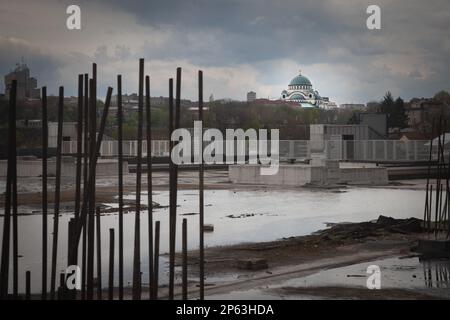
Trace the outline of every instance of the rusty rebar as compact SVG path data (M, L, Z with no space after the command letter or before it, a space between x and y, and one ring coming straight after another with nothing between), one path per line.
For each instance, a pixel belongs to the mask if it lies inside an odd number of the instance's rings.
M119 258L119 300L123 300L123 156L122 125L123 121L122 100L122 79L120 74L117 77L117 111L118 133L118 189L119 213L118 211L119 219L119 224L118 228L119 236Z
M149 271L149 298L153 299L154 295L153 276L154 269L153 260L153 220L152 179L152 164L151 147L152 143L151 128L151 117L150 94L150 80L149 76L146 76L145 81L145 91L146 101L145 105L146 111L146 134L147 156L147 179L148 219L148 249Z
M153 282L154 288L154 300L158 299L158 292L159 272L159 258L160 238L160 221L156 221L155 224L155 239L154 260L154 278Z
M88 214L87 227L87 275L86 298L89 300L93 300L94 280L94 223L95 199L92 191L95 187L95 172L96 172L94 159L96 156L95 143L96 145L96 105L95 98L93 94L94 90L94 83L93 79L90 79L90 89L89 124L90 128L89 133L89 140L90 148L89 155L90 156L89 163L89 167L88 190L85 196L88 198L84 200L81 216L81 221L85 215L86 203L88 206L88 210L86 213Z
M30 300L31 298L31 273L30 271L26 271L25 278L25 298L26 300Z
M96 267L97 265L97 298L98 300L102 300L102 273L101 252L101 219L100 208L98 205L96 208L96 220L95 224L96 228L96 246L97 262Z
M83 154L84 158L83 175L83 199L85 199L88 191L88 177L89 155L89 141L88 137L89 133L89 76L86 72L84 75L84 116L84 127ZM86 281L87 263L86 259L87 249L87 227L85 221L82 225L82 269L81 292L81 298L83 301L86 297Z
M15 138L16 124L16 102L17 80L13 80L11 84L9 100L8 119L8 151L7 174L4 216L2 250L2 256L0 274L0 296L3 300L8 294L10 257L11 213L11 197L13 166L14 158L13 160L14 151L12 150L16 148Z
M182 222L182 299L187 301L188 297L188 288L187 267L187 220L185 217Z
M200 146L199 181L199 278L200 276L199 290L200 300L204 300L204 173L203 150L203 131L200 134ZM199 84L198 91L199 99L198 103L199 121L203 122L203 75L202 71L198 71L198 78Z
M109 232L109 271L108 292L108 298L109 300L113 300L114 292L114 253L115 249L114 248L115 242L115 238L114 229L110 227Z
M76 172L75 198L75 218L78 219L80 212L81 183L82 155L82 149L83 117L83 76L81 73L78 77L78 88L77 111L77 137Z
M170 149L169 156L169 300L173 300L174 294L174 276L175 254L175 237L174 220L176 217L176 205L174 193L176 193L175 177L174 172L174 164L171 157L173 149L173 143L171 137L172 133L174 129L173 94L173 79L169 79L169 151Z
M139 76L138 119L137 165L136 174L136 200L134 246L133 269L133 289L132 291L133 299L140 300L141 296L141 270L140 265L141 261L140 254L140 211L141 191L142 157L142 135L143 113L144 103L143 99L144 81L144 59L139 59Z
M47 236L48 232L47 230L48 226L47 217L47 203L48 199L47 188L47 175L48 139L47 96L47 91L45 86L42 89L42 280L41 299L46 301L47 295L47 249L48 251Z
M15 146L12 150L12 215L13 247L13 296L16 300L18 297L18 255L18 222L17 199L17 144L16 129L16 125L14 122L14 127L12 131L12 145ZM17 114L17 111L14 112Z
M58 112L57 144L56 165L55 192L54 207L53 230L52 254L51 279L50 291L51 295L51 299L55 299L56 275L57 260L58 240L59 217L60 201L61 171L62 142L63 120L64 94L64 88L61 86L59 89Z

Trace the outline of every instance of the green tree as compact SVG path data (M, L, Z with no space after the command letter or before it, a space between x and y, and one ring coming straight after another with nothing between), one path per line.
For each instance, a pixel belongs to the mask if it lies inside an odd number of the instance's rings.
M442 90L440 91L434 95L434 99L439 101L442 102L446 102L450 101L450 93L448 91Z
M407 121L408 119L406 113L405 114L404 101L399 97L395 101L390 91L388 91L384 97L382 103L381 101L380 108L381 112L387 114L387 123L389 128L393 128L397 127L399 128L403 128L407 127Z

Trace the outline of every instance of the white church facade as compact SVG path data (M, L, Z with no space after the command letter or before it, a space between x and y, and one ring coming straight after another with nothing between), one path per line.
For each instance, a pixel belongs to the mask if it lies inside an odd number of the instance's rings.
M334 103L329 101L329 98L320 96L318 91L314 89L310 80L299 72L299 74L291 80L288 86L288 90L283 90L281 94L281 100L298 103L302 107L308 108L315 107L323 108L327 109L332 108L337 105Z

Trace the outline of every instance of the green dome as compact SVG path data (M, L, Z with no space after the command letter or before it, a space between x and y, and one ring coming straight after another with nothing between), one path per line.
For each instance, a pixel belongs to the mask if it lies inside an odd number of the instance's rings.
M293 78L289 84L289 86L296 86L303 85L312 86L312 85L309 79L306 77L300 74L299 75Z

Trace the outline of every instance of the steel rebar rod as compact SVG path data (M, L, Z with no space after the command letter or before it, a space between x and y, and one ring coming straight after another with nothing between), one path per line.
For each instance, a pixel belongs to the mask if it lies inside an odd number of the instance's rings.
M182 299L187 301L188 297L188 288L187 267L187 220L185 217L182 222Z
M133 268L133 289L132 291L133 299L140 300L141 296L141 270L140 265L141 261L140 254L140 217L141 185L142 163L142 136L143 114L144 102L143 98L144 84L144 59L139 59L139 66L138 111L138 127L137 158L136 181L136 200L134 245Z
M47 295L47 255L48 245L47 240L48 234L47 227L48 229L47 214L47 203L48 199L47 188L47 161L48 137L47 98L47 94L46 87L43 87L42 90L42 275L42 279L41 299L46 301Z
M122 125L123 121L122 100L122 79L120 74L117 77L117 111L118 133L118 189L119 213L118 211L119 219L119 225L118 229L119 233L119 275L119 300L123 300L123 156Z
M16 119L16 102L17 80L13 80L11 84L9 100L8 117L8 150L7 173L4 216L2 247L2 256L0 272L0 296L3 300L8 294L10 258L11 213L11 198L13 162L13 151L12 149L16 147L14 142Z
M51 276L51 280L50 291L52 301L55 297L56 277L57 260L58 240L59 217L60 201L61 172L62 139L63 123L64 92L64 88L61 86L59 89L58 114L57 142L56 166L55 189L54 209L53 228L53 235Z
M156 221L155 224L155 240L154 261L154 278L153 282L155 290L154 293L154 300L158 299L158 292L159 272L159 257L160 237L160 221Z
M110 227L109 232L109 262L109 271L108 292L108 298L109 300L113 300L114 294L114 257L115 251L114 247L115 243L115 238L114 229Z
M203 150L203 132L200 132L200 146L199 181L199 271L200 281L199 286L200 300L204 300L204 173ZM199 92L198 93L198 111L199 121L203 122L203 75L202 71L199 71L198 74L199 87L198 88Z
M145 91L146 101L145 105L146 111L146 134L147 156L147 187L148 213L148 249L149 271L149 298L153 299L154 295L153 276L154 269L153 260L153 216L152 183L152 162L151 147L152 143L151 128L151 117L150 94L150 80L149 76L146 76L145 81Z
M102 300L102 273L101 252L101 219L100 208L98 205L96 208L96 220L95 224L96 228L96 242L97 264L97 298L98 300Z

